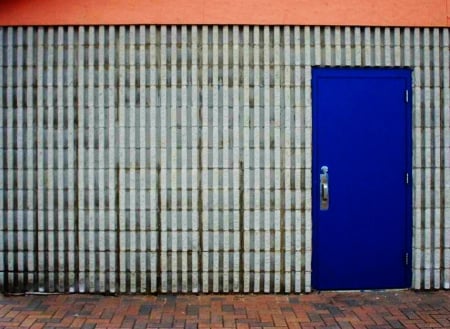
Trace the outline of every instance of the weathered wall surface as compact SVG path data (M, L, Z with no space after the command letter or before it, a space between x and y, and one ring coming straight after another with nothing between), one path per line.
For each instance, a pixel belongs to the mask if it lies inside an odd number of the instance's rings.
M311 67L316 65L389 67L404 66L413 68L413 208L413 287L419 289L450 288L450 86L449 29L408 28L181 26L124 26L118 27L32 27L0 28L0 194L0 278L4 291L144 292L298 292L311 290L312 219L311 214Z

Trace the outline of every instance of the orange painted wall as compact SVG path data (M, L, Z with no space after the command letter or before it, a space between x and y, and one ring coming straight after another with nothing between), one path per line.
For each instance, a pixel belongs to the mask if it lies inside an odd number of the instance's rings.
M75 0L0 0L0 26L17 25L85 25L158 24L227 24L270 25L308 25L397 26L450 27L450 0L227 0Z

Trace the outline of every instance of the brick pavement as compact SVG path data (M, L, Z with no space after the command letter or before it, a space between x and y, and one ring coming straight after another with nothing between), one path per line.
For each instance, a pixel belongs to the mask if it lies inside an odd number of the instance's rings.
M450 291L425 292L403 291L390 291L386 292L327 292L302 295L168 295L122 295L118 297L93 295L54 295L0 296L0 328L183 328L295 328L310 329L317 328L340 329L429 328L450 328Z

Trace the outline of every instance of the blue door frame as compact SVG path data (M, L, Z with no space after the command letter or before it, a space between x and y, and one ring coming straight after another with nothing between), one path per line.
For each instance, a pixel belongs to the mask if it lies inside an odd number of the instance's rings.
M411 138L411 70L400 68L387 69L381 68L313 68L313 169L313 233L312 284L314 289L327 290L406 288L411 286L412 189L411 174L412 145Z

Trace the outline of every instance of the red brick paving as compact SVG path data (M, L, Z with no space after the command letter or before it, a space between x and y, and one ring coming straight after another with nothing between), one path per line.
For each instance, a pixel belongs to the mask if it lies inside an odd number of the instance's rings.
M307 329L325 328L330 329L379 329L396 328L400 329L437 328L450 329L450 291L425 292L403 291L389 291L387 292L328 292L299 295L166 295L135 296L123 295L118 297L93 295L33 295L8 297L0 295L0 328L93 328L231 328L254 329L258 328Z

